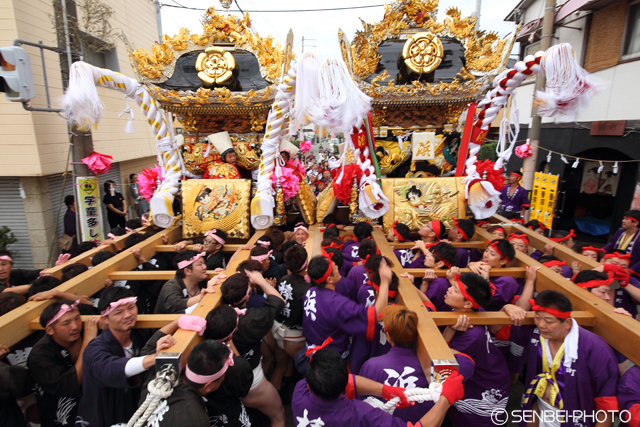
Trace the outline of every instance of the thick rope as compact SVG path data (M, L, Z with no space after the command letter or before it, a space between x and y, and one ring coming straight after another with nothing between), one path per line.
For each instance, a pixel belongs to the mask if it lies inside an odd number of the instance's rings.
M426 401L432 401L436 402L439 400L442 390L442 384L435 381L430 383L429 388L415 388L406 390L405 395L408 401L413 402L422 403ZM379 408L392 415L396 408L396 404L400 402L400 397L395 397L384 403L377 399L369 396L365 401L374 407Z
M127 427L142 427L153 413L163 399L170 397L174 390L173 386L172 379L165 376L165 375L162 371L156 375L158 376L148 384L148 389L149 393L143 403L134 414L127 424Z

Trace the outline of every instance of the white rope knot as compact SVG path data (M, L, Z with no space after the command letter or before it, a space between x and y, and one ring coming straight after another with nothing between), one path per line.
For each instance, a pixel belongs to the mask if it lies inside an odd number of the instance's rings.
M439 400L442 390L442 384L435 381L433 381L429 384L429 388L415 388L406 390L405 395L408 401L413 402L422 403L426 401L431 401L436 402ZM383 403L379 400L373 397L369 397L363 401L368 403L373 407L381 409L392 415L396 408L396 404L402 400L398 397L394 397L385 403Z

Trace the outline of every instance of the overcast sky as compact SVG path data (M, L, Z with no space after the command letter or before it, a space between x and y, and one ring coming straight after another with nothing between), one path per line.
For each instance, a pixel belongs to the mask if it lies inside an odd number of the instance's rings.
M290 10L338 8L359 6L382 5L385 0L326 0L320 1L298 0L281 0L268 2L264 0L236 0L242 11L249 11L254 30L264 37L272 34L283 46L289 29L293 29L295 53L298 57L302 51L304 36L304 51L314 51L320 57L340 56L337 34L340 27L344 31L350 41L354 39L355 31L362 29L361 19L370 24L383 20L384 7L346 10L314 12L282 12L274 13L252 12L262 10ZM482 0L480 28L487 31L497 31L502 38L514 30L514 22L504 22L504 18L517 4L519 0ZM202 33L201 17L205 12L169 7L161 7L163 34L175 35L180 27L186 27L193 33ZM476 0L441 0L439 6L439 22L443 19L445 10L454 6L460 8L463 18L472 14L476 11ZM218 0L160 0L161 4L180 5L196 8L206 8L212 4L219 13L223 9ZM230 9L237 10L235 2ZM152 46L143 46L148 49Z

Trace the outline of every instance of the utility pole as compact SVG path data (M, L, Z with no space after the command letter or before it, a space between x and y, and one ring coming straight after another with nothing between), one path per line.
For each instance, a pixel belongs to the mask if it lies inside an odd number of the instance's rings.
M526 190L531 191L533 187L534 175L537 169L538 148L541 130L541 118L536 111L535 101L533 107L531 128L528 134L529 143L532 151L532 155L524 160L523 169L523 186ZM551 47L552 40L554 32L554 25L556 2L555 0L546 0L542 28L542 33L540 41L540 50L545 51ZM535 91L542 90L545 84L545 79L544 74L540 73L536 77ZM527 212L526 220L530 216Z
M477 20L475 28L476 31L479 31L480 27L480 20L481 12L482 0L476 0L476 11L475 13Z
M161 12L159 0L154 0L155 9L157 25L158 35L158 43L162 45L162 31Z

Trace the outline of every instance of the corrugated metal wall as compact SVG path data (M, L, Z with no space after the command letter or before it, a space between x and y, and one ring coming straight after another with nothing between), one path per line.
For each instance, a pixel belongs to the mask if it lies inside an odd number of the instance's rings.
M14 264L14 268L33 269L34 267L33 260L28 233L27 221L25 215L23 201L20 195L18 177L0 177L0 226L7 226L19 241L7 247L13 254Z
M63 177L59 174L48 179L51 201L53 208L54 222L58 211L58 207L60 203L60 195L64 193L63 200L66 195L74 193L73 178L69 175L63 189ZM118 191L124 195L128 188L124 188L121 185L120 168L118 163L113 163L112 168L108 173L98 176L100 187L101 198L104 194L103 187L103 183L108 180L114 181L118 186ZM64 215L66 212L66 206L62 200L60 215L57 225L56 232L57 238L62 236L64 229ZM106 207L102 204L103 219L105 224L105 233L109 233L110 229L107 219L107 214Z

